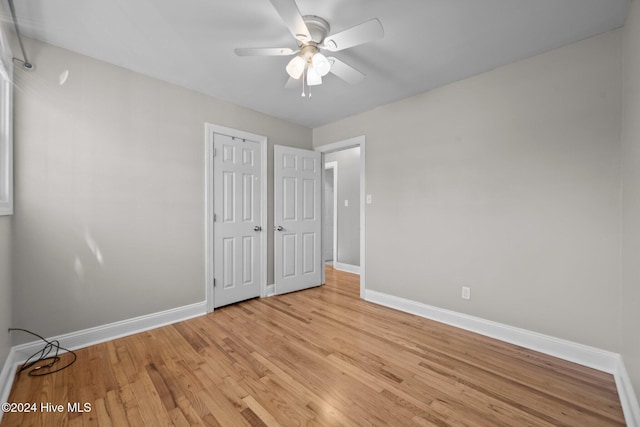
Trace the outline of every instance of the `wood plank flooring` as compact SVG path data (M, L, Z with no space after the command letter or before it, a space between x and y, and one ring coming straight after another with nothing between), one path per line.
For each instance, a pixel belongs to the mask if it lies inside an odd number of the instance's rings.
M72 426L89 425L112 426L208 425L215 426L383 425L400 426L620 426L625 424L613 376L502 342L359 300L358 276L328 269L326 286L282 296L254 300L218 309L212 314L79 350L77 362L66 370L46 377L30 377L24 374L16 378L9 401L61 404L66 408L62 413L6 413L1 426ZM91 412L68 412L68 402L90 403Z

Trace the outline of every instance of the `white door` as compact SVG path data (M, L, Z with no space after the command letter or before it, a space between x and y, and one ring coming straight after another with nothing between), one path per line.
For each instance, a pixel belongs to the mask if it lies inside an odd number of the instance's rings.
M214 308L259 296L260 292L260 250L263 233L261 229L261 206L260 202L261 180L261 148L259 143L216 133L214 137L214 255Z
M275 267L275 293L280 294L300 290L322 284L321 219L321 153L312 151L274 145L274 199L275 213L274 217Z

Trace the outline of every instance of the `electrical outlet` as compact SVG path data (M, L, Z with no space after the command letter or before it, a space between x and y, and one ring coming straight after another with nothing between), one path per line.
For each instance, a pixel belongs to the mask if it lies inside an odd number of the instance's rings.
M462 299L469 300L470 300L470 287L464 287L463 285L461 295Z
M368 204L372 204L372 195L370 194L369 193L366 197L366 203Z

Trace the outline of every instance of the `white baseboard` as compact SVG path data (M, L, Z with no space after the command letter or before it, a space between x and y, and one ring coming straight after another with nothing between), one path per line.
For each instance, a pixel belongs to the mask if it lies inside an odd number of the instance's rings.
M618 364L616 372L614 375L618 392L623 410L625 415L626 422L629 427L640 427L640 406L636 396L629 376L623 361L622 357L618 357Z
M109 324L48 338L49 341L58 340L61 346L70 350L74 350L141 332L207 314L205 301L184 306ZM0 403L7 401L13 382L17 367L29 357L43 348L43 341L33 341L12 347L0 373ZM0 420L3 415L0 411Z
M507 325L432 306L422 303L366 289L364 299L367 301L464 329L572 362L612 374L614 376L627 424L632 427L640 427L640 408L632 387L630 379L619 354Z
M0 404L7 402L8 397L14 380L17 362L15 362L14 351L12 347L7 357L0 373ZM1 422L3 413L4 412L0 411L0 420Z
M360 266L353 265L339 262L335 261L337 262L334 262L334 268L337 270L348 272L360 275Z

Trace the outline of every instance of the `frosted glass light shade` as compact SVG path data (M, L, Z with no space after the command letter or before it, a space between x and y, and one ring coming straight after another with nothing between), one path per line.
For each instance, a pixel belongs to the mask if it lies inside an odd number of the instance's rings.
M296 56L287 64L286 69L287 73L294 79L299 79L302 75L304 71L306 65L306 61L300 56Z
M325 76L330 70L331 65L327 58L322 54L318 52L313 55L312 59L312 63L313 67L320 76Z
M308 69L307 74L307 84L310 86L318 85L322 84L322 79L321 77L315 69L314 67Z

